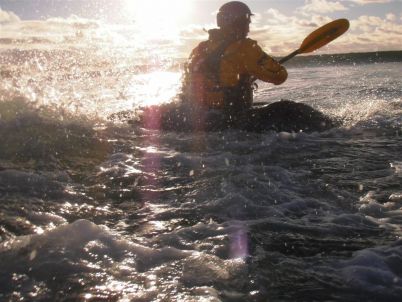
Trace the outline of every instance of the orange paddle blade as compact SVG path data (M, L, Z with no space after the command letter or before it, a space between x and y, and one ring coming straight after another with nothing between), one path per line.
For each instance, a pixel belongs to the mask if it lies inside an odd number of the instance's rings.
M329 43L347 31L350 25L348 19L337 19L319 28L307 36L302 43L299 49L299 53L308 53L313 51Z

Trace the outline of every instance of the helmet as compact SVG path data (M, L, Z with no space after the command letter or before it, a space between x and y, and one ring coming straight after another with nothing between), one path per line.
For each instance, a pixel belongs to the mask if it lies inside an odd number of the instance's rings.
M239 1L231 1L221 6L217 15L217 24L220 28L228 26L233 24L239 21L245 21L250 22L250 18L253 14L251 12L250 8L245 4Z

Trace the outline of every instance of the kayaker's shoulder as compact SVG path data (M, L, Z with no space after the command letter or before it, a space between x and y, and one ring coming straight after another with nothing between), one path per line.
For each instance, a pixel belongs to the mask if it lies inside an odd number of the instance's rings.
M250 38L247 38L243 40L243 45L250 47L256 47L258 46L258 42L257 41Z
M246 50L258 49L262 48L258 45L258 42L254 40L249 38L246 38L239 41L238 42L238 46L243 49Z
M200 42L194 50L199 50L207 48L210 43L210 41L206 40L208 41L204 41Z

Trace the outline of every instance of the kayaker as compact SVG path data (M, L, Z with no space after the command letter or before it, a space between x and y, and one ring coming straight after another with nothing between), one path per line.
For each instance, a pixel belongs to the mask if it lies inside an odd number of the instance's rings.
M255 81L259 80L279 85L287 80L287 70L277 62L273 58L263 51L256 41L247 37L249 33L252 13L247 5L238 1L231 1L220 7L217 17L217 28L209 30L209 39L200 43L191 53L185 74L183 86L183 98L195 106L224 112L226 124L237 124L246 111L252 107L253 99L253 89Z
M285 82L287 78L287 72L285 68L263 51L256 41L247 38L250 28L252 13L247 5L238 1L231 1L221 7L217 15L217 28L209 30L209 39L199 44L192 52L185 70L182 91L178 101L159 106L152 106L144 110L140 123L147 128L180 131L218 131L230 128L259 132L272 130L277 131L321 131L334 127L331 119L306 104L289 101L281 101L260 107L253 106L253 90L255 81L259 80L279 85Z

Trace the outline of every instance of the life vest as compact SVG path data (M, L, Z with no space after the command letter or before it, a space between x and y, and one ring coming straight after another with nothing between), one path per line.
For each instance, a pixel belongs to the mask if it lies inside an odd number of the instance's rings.
M185 98L194 103L210 108L221 109L237 112L251 107L253 100L253 82L258 79L278 85L284 82L287 77L287 73L285 69L278 70L279 64L263 51L256 41L248 38L236 39L232 39L227 37L218 29L209 30L209 39L201 43L192 51L185 74L183 90Z
M187 85L185 93L188 98L200 105L215 109L227 109L231 107L250 107L252 103L252 85L249 76L245 74L239 75L235 83L229 84L222 82L222 75L226 72L222 68L222 62L225 57L225 53L229 47L242 40L226 39L218 34L218 30L210 30L210 39L199 44L192 52L186 72L185 85Z

